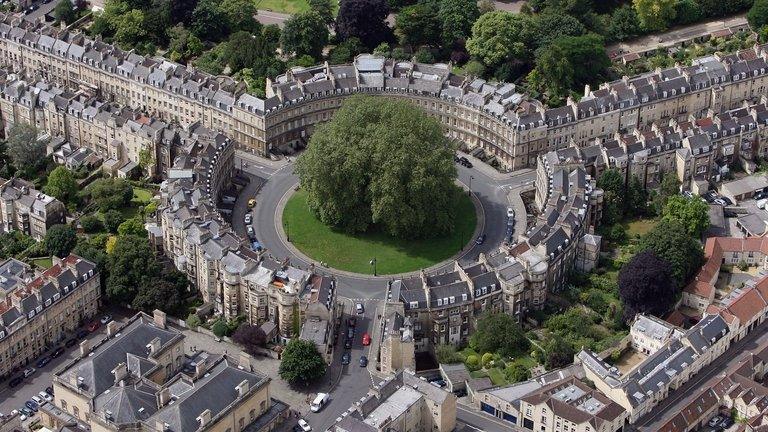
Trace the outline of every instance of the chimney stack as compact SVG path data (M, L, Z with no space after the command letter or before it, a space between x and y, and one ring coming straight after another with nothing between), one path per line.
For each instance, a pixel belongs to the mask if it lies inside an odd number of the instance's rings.
M114 376L114 383L117 384L124 380L128 375L128 371L127 364L121 361L111 372Z
M161 408L165 406L170 402L171 398L170 388L164 387L158 394L158 408Z
M251 361L252 357L247 353L243 351L241 351L239 356L238 363L239 368L240 368L247 371L252 371L252 366Z
M160 328L165 329L166 327L166 313L156 308L153 312L153 317L155 325Z
M241 382L236 386L236 390L238 394L238 398L242 398L248 393L249 389L249 383L246 379Z
M207 367L206 361L205 359L201 359L196 363L195 368L195 378L198 378L204 375L206 371Z
M210 409L206 409L195 419L199 422L200 428L198 429L201 429L207 425L211 420L211 413Z
M86 357L88 355L90 351L90 345L88 340L87 339L80 342L79 347L79 351L81 359L82 358Z
M108 323L106 327L107 332L107 336L110 337L114 336L117 332L118 327L118 323L117 322L113 320Z
M159 337L155 337L157 338L152 339L150 343L146 345L147 350L150 355L156 354L159 350L161 345L161 342Z

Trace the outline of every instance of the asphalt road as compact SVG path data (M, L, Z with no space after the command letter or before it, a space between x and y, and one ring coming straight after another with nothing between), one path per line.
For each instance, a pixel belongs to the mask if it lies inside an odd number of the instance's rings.
M743 339L733 344L727 351L701 370L690 380L673 392L649 413L639 419L633 426L635 430L651 432L657 430L672 417L678 413L698 395L700 391L712 385L710 381L717 375L727 371L734 367L742 357L742 353L749 351L758 351L768 345L768 320L756 328Z
M277 224L281 222L275 220L276 208L285 195L293 190L298 183L298 179L293 173L293 165L289 164L278 167L268 164L259 164L258 159L247 158L244 167L245 171L267 181L256 195L254 187L250 185L243 191L236 202L233 212L233 225L238 233L245 233L243 217L247 210L247 200L252 197L257 198L257 204L253 212L256 237L272 256L278 259L289 257L293 265L306 269L312 264L302 257L296 255L289 249L285 239L278 233ZM521 200L516 200L511 203L508 197L510 191L532 182L536 173L530 170L500 178L488 171L489 167L480 165L477 161L472 169L457 165L459 181L467 187L471 186L471 191L480 203L483 211L482 231L487 235L486 241L481 245L476 245L473 239L467 239L469 248L461 257L462 263L476 260L480 253L494 250L503 242L506 232L506 210L511 204L516 210L518 225L515 234L519 234L525 226L524 209ZM370 275L354 275L337 273L330 269L324 269L315 267L321 273L334 274L337 279L339 296L355 299L383 299L390 276L374 277ZM447 262L445 266L453 265Z
M30 21L35 21L43 17L54 9L55 7L61 0L53 0L48 3L34 2L35 4L39 5L38 9L30 13L25 15L24 19Z

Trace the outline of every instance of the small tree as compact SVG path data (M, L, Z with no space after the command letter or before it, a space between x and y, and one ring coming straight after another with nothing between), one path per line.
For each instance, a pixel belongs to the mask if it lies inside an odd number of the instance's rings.
M505 376L507 380L511 383L521 382L529 379L531 375L529 369L523 365L518 363L508 366L505 372Z
M67 0L61 0L56 6L53 11L53 15L57 22L63 22L66 24L71 24L76 20L77 16L75 11L74 6L71 1Z
M448 344L438 344L435 348L435 355L439 363L443 363L448 364L461 362L461 356L457 352L455 346Z
M118 227L118 234L122 236L129 235L134 235L138 237L146 237L147 233L142 220L138 217L133 217L121 223Z
M46 142L42 140L38 139L38 131L36 127L32 125L24 123L16 123L10 129L8 133L7 146L7 152L16 167L22 170L28 170L38 165L46 157Z
M242 346L247 353L254 355L258 352L257 348L264 346L267 340L266 335L263 330L259 327L244 323L243 322L235 331L232 336L232 340L239 345Z
M322 356L318 351L314 343L299 339L293 339L288 344L282 354L279 370L280 377L291 384L307 384L316 381L325 374L327 366Z
M750 10L748 11L747 16L748 21L752 29L758 29L767 24L768 24L768 0L755 0Z
M100 231L103 229L103 225L100 219L93 215L87 215L80 218L80 223L83 229L87 233L95 233Z
M77 238L75 230L71 227L67 225L53 225L46 233L44 240L45 248L48 254L59 257L67 257L77 244Z
M490 353L497 352L503 356L513 356L521 352L527 351L529 347L529 343L520 327L511 316L503 313L496 313L483 315L478 321L477 328L470 340L470 344L475 351Z
M190 313L186 320L186 324L188 328L195 330L197 327L201 325L201 320L197 313Z
M88 191L91 197L103 212L110 210L118 210L128 205L131 201L133 197L133 189L129 182L122 179L111 178L99 179L95 181L89 186Z
M710 220L708 212L709 208L707 204L700 200L695 198L688 198L678 195L669 198L663 209L662 214L664 220L677 220L684 226L689 235L695 238L700 238L710 225Z
M220 318L215 322L211 328L211 329L215 336L216 336L220 338L226 336L227 333L229 329L227 322Z
M73 173L65 167L59 166L52 171L48 177L44 190L45 193L52 196L65 203L70 203L77 197L78 185ZM68 3L68 0L62 0L62 3Z
M104 213L104 225L107 230L111 233L117 233L119 227L123 222L125 220L120 212L116 210L109 210Z
M559 336L555 335L549 342L546 347L546 355L545 364L547 369L557 369L568 365L572 363L575 354L572 345Z

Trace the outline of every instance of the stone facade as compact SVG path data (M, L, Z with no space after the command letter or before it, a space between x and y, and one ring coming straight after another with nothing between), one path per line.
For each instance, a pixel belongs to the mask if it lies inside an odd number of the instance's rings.
M64 204L55 198L36 190L31 182L16 178L6 180L0 178L0 222L4 232L19 231L30 236L37 241L41 241L51 226L64 223L66 211Z

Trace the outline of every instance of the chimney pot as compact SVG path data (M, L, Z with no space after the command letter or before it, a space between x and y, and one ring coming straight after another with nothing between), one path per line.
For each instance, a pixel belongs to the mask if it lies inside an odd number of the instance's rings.
M198 421L200 425L200 429L201 429L209 423L210 423L211 419L211 413L210 409L206 409L197 417L197 421Z
M87 339L80 342L79 347L79 351L81 359L82 358L86 357L88 355L90 351L90 345L88 340Z
M153 317L155 325L160 328L165 329L166 327L166 313L156 308L153 312Z
M106 328L107 330L107 336L110 337L114 336L117 332L118 327L118 323L117 322L113 320L108 323Z

